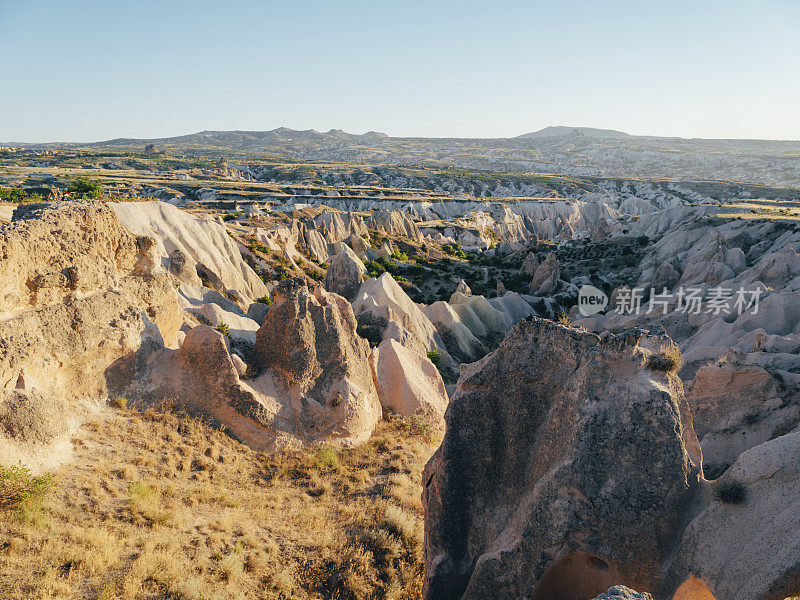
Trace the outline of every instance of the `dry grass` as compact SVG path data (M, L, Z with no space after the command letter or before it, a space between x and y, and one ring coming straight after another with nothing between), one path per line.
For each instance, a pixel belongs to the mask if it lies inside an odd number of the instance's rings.
M679 349L677 345L673 343L661 350L658 354L654 354L650 357L648 367L657 371L661 371L669 373L677 373L680 369L682 365L682 357Z
M165 599L176 600L316 598L335 599L419 599L422 576L421 470L436 445L414 422L395 419L382 423L371 440L355 450L312 448L300 452L268 455L251 450L204 423L170 412L119 410L114 417L82 428L74 461L54 475L53 487L40 512L0 518L0 597L7 599Z

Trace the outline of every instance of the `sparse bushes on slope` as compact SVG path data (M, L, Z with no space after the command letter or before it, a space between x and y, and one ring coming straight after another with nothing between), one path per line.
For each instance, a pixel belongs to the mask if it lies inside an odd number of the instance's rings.
M296 451L258 452L238 442L206 423L183 414L150 409L119 412L82 428L76 447L76 460L61 468L58 487L46 496L47 527L0 516L1 598L11 600L45 597L57 598L178 598L185 600L217 598L257 598L268 600L331 598L358 600L417 600L421 597L423 528L420 494L422 469L438 443L416 419L400 419L390 415L379 425L372 439L356 448L307 447Z
M28 468L21 464L14 466L7 467L0 465L0 511L26 511L36 507L41 501L51 484L51 475L33 476Z

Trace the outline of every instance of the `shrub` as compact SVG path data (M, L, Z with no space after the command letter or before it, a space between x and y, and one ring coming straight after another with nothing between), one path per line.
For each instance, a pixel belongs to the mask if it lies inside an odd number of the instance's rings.
M465 258L466 255L460 246L460 243L448 243L442 245L442 251L449 255L454 256L458 258Z
M747 488L744 483L736 479L729 479L725 480L718 480L713 483L713 494L715 499L723 503L736 504L740 504L746 501L747 497Z
M230 338L230 331L229 327L225 322L221 322L215 329L227 337Z
M30 194L25 190L18 188L12 188L0 187L0 201L22 204L22 203L39 202L44 199L39 194Z
M670 373L674 373L681 369L682 359L680 351L676 344L672 344L659 353L651 356L649 362L649 367L654 370Z
M14 510L25 511L32 507L40 504L51 483L52 475L46 474L39 476L33 476L28 468L21 464L8 467L0 465L0 511Z
M334 470L338 470L340 466L338 454L335 449L329 448L321 448L317 451L316 456L317 460L320 465L326 468Z
M438 367L441 361L441 355L438 351L434 350L427 353L427 356L432 363L436 366Z
M270 253L270 249L265 245L257 241L252 241L247 248L253 252L259 252L263 253L268 254Z
M72 197L77 199L84 198L99 198L103 196L102 188L95 182L87 178L79 178L69 184L68 191Z
M267 295L261 297L256 299L256 302L264 304L268 306L272 306L273 300Z

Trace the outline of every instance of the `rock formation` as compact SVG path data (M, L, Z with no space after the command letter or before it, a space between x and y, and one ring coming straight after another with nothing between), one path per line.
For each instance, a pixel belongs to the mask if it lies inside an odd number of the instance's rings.
M352 249L342 244L342 249L332 260L325 276L324 284L325 290L338 294L351 302L358 291L367 272L365 266Z
M191 276L192 267L205 272L206 278L218 281L218 291L235 290L252 301L267 294L268 290L260 278L244 260L236 244L228 235L223 226L209 218L196 217L163 202L111 203L123 225L135 234L153 237L156 241L156 252L162 261L177 273L187 271L191 279L185 282L193 286L198 284ZM178 260L174 250L180 251L182 258ZM176 257L175 266L171 262L170 257Z
M368 343L356 334L356 321L351 307L343 297L316 288L311 292L301 279L283 280L274 291L274 302L257 334L256 344L248 364L249 375L258 379L252 384L259 390L268 390L285 404L284 414L291 415L294 434L306 440L329 438L354 443L366 440L382 415L374 380Z
M18 211L16 220L0 228L0 403L6 430L14 439L0 440L0 445L50 439L66 433L68 421L74 423L90 401L104 401L110 389L127 379L125 366L146 339L157 345L175 345L182 320L172 280L155 259L152 239L133 235L123 227L114 212L101 203L65 202L48 205L30 205ZM26 430L9 424L38 421L49 431L45 436L15 436ZM50 415L47 419L30 418L23 413L44 410ZM17 448L17 457L23 456L37 444ZM58 432L51 422L65 424Z
M608 591L597 596L592 600L653 600L652 594L647 593L638 593L624 586L615 586L608 589Z
M662 562L668 558L669 539L680 529L700 489L700 450L677 376L651 367L651 358L671 342L666 338L645 337L639 332L601 337L535 318L518 323L495 352L464 368L446 417L447 431L442 445L425 469L423 499L426 508L425 599L534 598L538 600L589 598L620 582L653 592L663 584Z
M531 295L544 296L554 293L557 289L561 271L559 262L554 253L550 252L542 263L537 267L529 287L529 292Z
M373 330L380 340L393 339L423 355L433 351L439 352L441 357L440 368L446 378L456 379L456 367L435 327L420 308L406 294L389 273L384 273L379 278L369 279L363 283L352 304L360 326Z
M386 339L377 347L376 378L380 400L383 406L404 417L419 415L439 430L443 430L443 420L448 401L444 383L436 367L429 358L411 349L404 347L394 339Z
M534 252L529 252L522 263L521 272L526 275L532 277L535 273L539 265Z

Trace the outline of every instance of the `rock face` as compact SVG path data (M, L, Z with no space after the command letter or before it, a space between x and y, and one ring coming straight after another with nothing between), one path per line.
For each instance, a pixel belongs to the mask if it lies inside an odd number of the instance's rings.
M143 353L139 360L140 377L133 387L126 388L125 393L149 402L168 400L193 413L207 416L224 425L236 437L258 449L274 449L282 439L287 444L291 433L291 426L279 416L281 405L276 399L262 395L241 380L236 366L231 357L224 336L209 326L202 325L191 328L179 350L162 349Z
M538 261L536 259L535 253L529 252L522 263L521 272L526 275L530 276L534 275L539 265Z
M444 429L444 415L448 401L444 383L434 364L425 356L413 350L404 347L394 339L387 339L381 343L377 349L376 377L380 401L383 406L404 417L419 415L438 429Z
M472 294L471 288L468 285L462 278L458 284L456 288L455 293L462 294Z
M353 300L367 272L365 266L352 249L342 244L342 249L331 262L325 277L324 286L327 291L335 293L345 298L349 301Z
M447 434L424 472L426 599L534 598L541 600L590 598L619 582L654 592L662 585L661 565L700 489L701 455L678 377L649 367L651 357L671 341L667 338L647 337L640 332L601 337L533 317L516 325L495 352L463 368L457 389L446 414Z
M800 433L792 433L767 442L744 452L719 481L728 483L735 482L744 488L746 496L743 502L736 504L721 501L707 490L702 508L686 528L679 545L674 568L675 574L674 585L680 584L676 599L778 600L797 595L800 589L800 529L797 516L800 512Z
M129 377L129 362L146 339L156 345L175 344L182 320L172 280L156 261L151 238L134 236L122 226L115 213L101 203L67 202L25 207L17 213L18 219L0 228L0 404L6 431L13 438L25 429L7 424L27 422L26 410L36 415L38 399L47 397L47 414L60 405L75 418L88 401L103 400L113 387L123 384ZM42 422L50 440L60 433L45 423L67 423L66 413L53 414ZM5 439L6 444L22 444L12 456L19 460L34 439L24 434L20 439Z
M557 289L561 271L559 262L554 253L550 252L546 258L536 270L529 287L529 294L540 296L551 294Z
M316 287L312 293L301 279L283 280L273 291L274 302L256 336L256 343L248 365L249 376L258 378L253 384L257 389L276 395L286 407L282 413L291 420L293 433L306 441L325 438L354 443L366 440L381 417L381 408L373 376L369 344L356 334L356 322L351 306L344 298Z
M421 309L406 294L388 272L375 279L369 279L363 283L352 303L360 327L371 329L379 340L395 339L404 346L415 350L424 355L432 351L440 352L441 358L440 367L445 374L455 379L456 367L435 327Z
M155 250L162 262L169 265L171 272L186 274L189 280L183 280L190 285L199 285L196 272L202 270L206 277L217 282L218 291L235 290L244 295L251 301L266 295L268 290L262 281L244 260L235 242L228 236L224 227L210 218L198 218L164 202L134 202L111 204L123 225L135 234L153 237L156 241ZM180 250L180 256L174 253Z
M756 365L742 364L730 352L717 363L700 367L693 381L687 399L692 409L695 428L703 449L705 474L710 478L715 478L731 465L742 452L792 430L800 423L800 399L794 394L782 393L780 386L766 369Z

